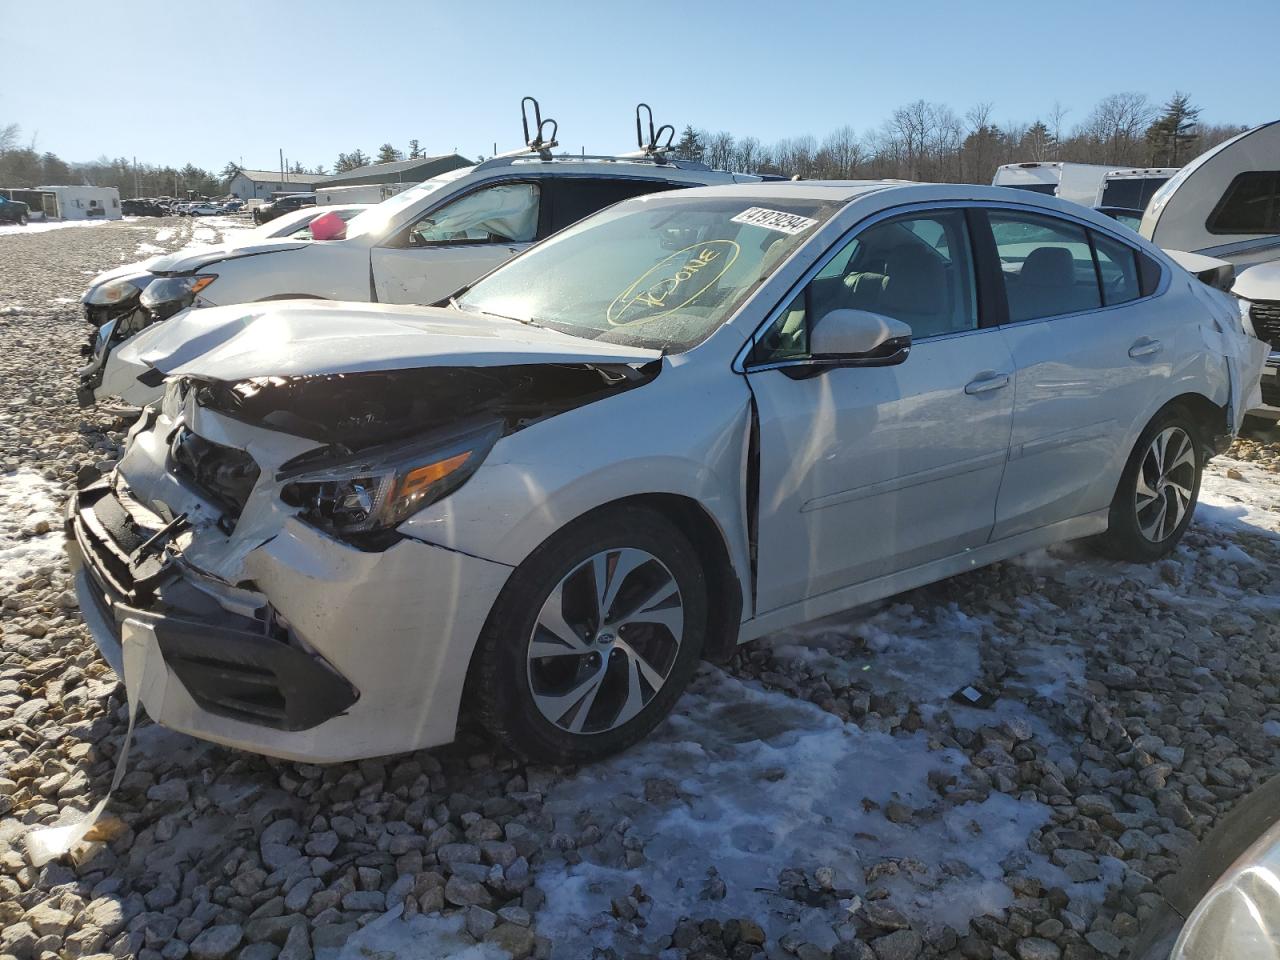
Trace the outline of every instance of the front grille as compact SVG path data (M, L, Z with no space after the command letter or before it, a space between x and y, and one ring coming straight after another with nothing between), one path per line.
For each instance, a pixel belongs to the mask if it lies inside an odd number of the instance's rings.
M183 427L178 430L170 445L170 455L174 471L220 507L232 522L237 520L260 475L260 468L246 451L214 443Z
M1257 337L1271 344L1273 349L1280 349L1280 301L1253 301L1250 307L1250 319Z
M146 608L154 600L155 590L171 575L162 551L140 553L138 548L152 538L164 522L158 518L155 528L139 524L108 484L101 482L81 491L78 496L77 516L72 525L72 533L85 557L94 578L112 600Z

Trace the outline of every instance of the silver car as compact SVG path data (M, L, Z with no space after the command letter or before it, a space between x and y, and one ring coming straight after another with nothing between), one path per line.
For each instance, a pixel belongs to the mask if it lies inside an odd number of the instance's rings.
M1203 464L1238 428L1266 348L1244 331L1231 299L1195 280L1154 247L1107 217L1050 197L980 186L809 182L692 189L628 200L565 230L459 293L448 308L291 301L202 309L200 340L158 361L152 374L168 381L163 402L140 418L114 474L79 491L68 522L83 610L108 661L135 664L132 687L157 722L215 741L286 758L333 762L449 742L463 705L475 710L493 734L527 757L558 762L590 761L635 743L670 711L701 658L722 658L751 638L1059 541L1090 536L1113 557L1150 562L1171 552L1193 516Z

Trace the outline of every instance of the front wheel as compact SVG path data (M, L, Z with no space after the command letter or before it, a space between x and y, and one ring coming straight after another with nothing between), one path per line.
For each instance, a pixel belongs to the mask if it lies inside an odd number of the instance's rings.
M1184 409L1173 407L1158 415L1141 435L1126 465L1110 509L1109 530L1096 541L1102 552L1114 558L1138 562L1151 562L1167 556L1177 545L1191 521L1198 499L1205 456L1196 425Z
M643 738L668 714L693 675L700 657L707 621L707 582L694 550L682 533L662 515L645 508L625 507L581 519L549 538L514 572L498 598L478 643L468 688L490 733L528 759L558 764L590 762L622 750Z

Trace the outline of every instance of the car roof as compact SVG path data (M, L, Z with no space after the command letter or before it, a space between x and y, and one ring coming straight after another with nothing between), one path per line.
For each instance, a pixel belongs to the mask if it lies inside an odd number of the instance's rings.
M848 203L875 196L880 206L936 202L1001 202L1042 208L1049 212L1058 212L1102 223L1109 219L1081 205L1045 194L1015 188L963 183L925 183L897 180L859 181L835 181L801 180L702 186L650 196L709 197L739 197L752 200L769 200L804 199L842 203Z

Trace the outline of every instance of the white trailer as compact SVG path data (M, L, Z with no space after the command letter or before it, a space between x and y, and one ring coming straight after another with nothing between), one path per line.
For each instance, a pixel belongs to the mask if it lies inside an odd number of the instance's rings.
M122 216L119 193L115 187L55 185L46 185L37 188L41 191L52 193L56 201L57 211L54 216L66 220L106 219L119 220Z
M354 203L378 203L401 192L415 184L404 182L394 182L328 187L318 187L316 191L317 206L344 205Z
M1197 157L1163 185L1150 200L1139 233L1162 248L1195 252L1229 261L1238 267L1280 259L1280 121L1273 121L1240 134Z
M1093 208L1103 206L1142 210L1153 193L1176 172L1176 168L1119 168L1112 165L1053 161L1006 164L997 168L992 184L1048 194Z

